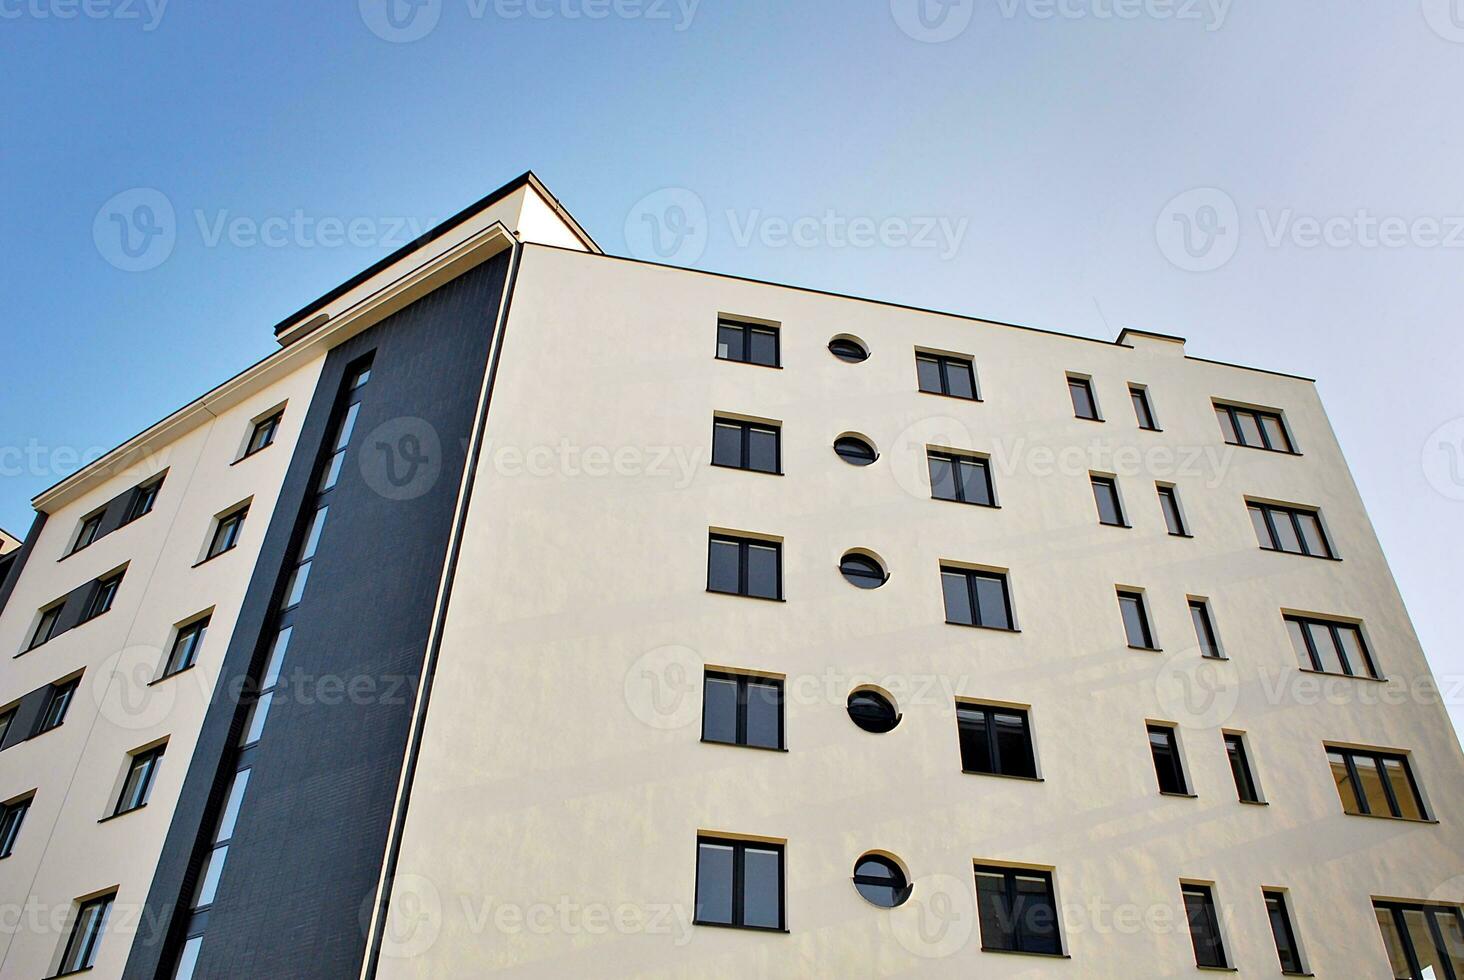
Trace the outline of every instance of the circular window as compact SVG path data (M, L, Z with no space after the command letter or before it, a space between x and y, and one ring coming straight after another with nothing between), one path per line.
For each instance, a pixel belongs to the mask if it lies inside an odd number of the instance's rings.
M870 852L859 859L854 869L853 882L860 895L870 903L881 908L893 908L903 904L910 896L912 888L905 873L895 861L888 857Z
M860 588L867 589L880 588L888 579L888 574L879 560L870 554L851 551L844 555L840 563L840 572L847 581Z
M847 708L850 718L857 726L866 731L879 734L886 733L892 730L899 724L901 717L890 698L883 693L872 688L860 688L850 693L847 702Z
M835 440L834 450L845 462L858 466L868 466L877 460L878 454L874 447L864 438L856 435L844 435Z
M839 359L849 363L859 363L869 358L869 350L858 340L849 336L839 336L832 339L828 345L829 351Z

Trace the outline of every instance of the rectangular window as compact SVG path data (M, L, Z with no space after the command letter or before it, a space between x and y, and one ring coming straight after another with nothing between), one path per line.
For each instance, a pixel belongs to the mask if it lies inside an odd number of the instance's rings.
M1406 756L1381 751L1353 749L1328 746L1328 758L1345 812L1349 814L1380 816L1422 821L1427 818L1421 795Z
M91 968L94 964L97 951L115 895L107 895L81 903L63 952L57 975L72 973Z
M151 512L156 502L163 481L163 477L157 477L139 486L132 491L132 496L123 520L124 524L132 522Z
M1248 509L1262 549L1326 558L1335 557L1322 525L1319 511L1301 508L1248 502Z
M958 730L963 772L1036 778L1035 761L1028 712L1022 709L962 702L957 705Z
M1294 615L1286 615L1284 619L1300 665L1305 669L1327 673L1380 678L1358 624Z
M783 681L776 679L706 670L704 674L704 691L702 741L774 749L784 749L784 714Z
M212 558L232 549L237 545L249 507L244 506L219 518L217 523L206 554L206 558Z
M1090 475L1092 490L1097 507L1100 523L1108 526L1127 527L1127 525L1115 479L1110 477Z
M1183 884L1182 892L1186 916L1198 967L1224 968L1228 966L1211 887L1207 885Z
M782 599L781 558L781 547L780 543L713 533L709 538L708 591L768 599Z
M714 418L713 446L712 461L713 465L772 473L780 473L780 428L775 425L745 421L718 416Z
M1263 890L1263 895L1272 932L1283 973L1302 974L1305 970L1287 905L1285 894L1281 891Z
M1225 440L1229 444L1294 454L1294 449L1281 415L1277 412L1243 408L1216 402L1214 406Z
M63 722L71 701L79 685L80 677L52 685L47 694L47 698L32 735L34 737L59 727Z
M954 624L1006 630L1014 629L1007 577L1004 573L983 571L943 565L941 571L946 621Z
M1380 901L1374 901L1375 913L1392 966L1392 976L1400 980L1464 980L1464 918L1459 907Z
M994 490L988 458L945 451L927 450L928 466L933 499L945 500L985 506L995 506Z
M1128 645L1135 648L1150 650L1157 649L1147 613L1144 597L1142 593L1120 589L1117 594Z
M917 351L916 357L919 391L973 400L979 400L974 374L973 363L970 359L947 355L940 355Z
M780 344L779 329L773 326L759 325L720 319L717 328L717 358L727 360L773 367L780 366Z
M274 413L266 418L254 423L243 457L248 457L271 445L274 441L283 416L283 410Z
M83 549L95 541L100 530L105 513L104 509L84 518L78 531L76 539L68 554L73 554Z
M206 616L179 628L172 645L164 672L162 676L167 677L193 666L196 662L199 650L205 638L210 618Z
M1051 872L1044 871L977 865L975 870L982 950L1061 955L1062 948Z
M81 621L86 622L109 611L112 605L123 578L123 573L117 573L96 582L94 590L90 596Z
M3 711L0 711L0 744L3 744L5 738L16 716L17 707L13 706Z
M1207 600L1191 598L1188 603L1199 646L1203 656L1214 659L1224 659Z
M784 850L781 844L699 836L696 875L695 922L699 924L724 925L743 928L781 930L785 928L784 905Z
M1250 765L1243 735L1239 733L1224 733L1224 741L1239 800L1246 803L1256 803L1261 802L1256 783Z
M1168 533L1174 536L1188 537L1189 533L1185 523L1179 501L1177 487L1162 485L1157 485L1157 492Z
M162 745L134 754L130 757L128 770L113 815L118 815L141 807L147 803L165 747Z
M58 602L40 611L40 616L27 648L33 649L45 643L55 634L64 603Z
M0 806L0 859L11 855L24 819L33 797L27 796L23 798L12 800Z
M1189 795L1180 754L1175 728L1165 725L1149 724L1147 729L1151 752L1161 793L1176 795Z
M1076 418L1101 421L1090 379L1068 375L1067 382Z
M1129 390L1139 427L1146 430L1159 431L1146 388L1130 384Z

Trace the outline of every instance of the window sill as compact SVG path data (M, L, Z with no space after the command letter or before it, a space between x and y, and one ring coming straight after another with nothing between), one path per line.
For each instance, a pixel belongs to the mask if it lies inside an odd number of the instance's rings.
M143 803L130 809L108 815L98 820L98 824L106 823L111 821L134 813L146 808L147 803Z
M693 925L700 926L752 932L783 934L790 934L790 930L784 927L769 927L746 925L737 925L729 923L721 923L697 920L693 920Z
M730 748L745 749L750 749L759 751L779 753L787 753L790 751L785 747L776 747L753 745L742 743L728 742L710 739L704 737L699 740L701 744L708 745L725 746Z
M1020 956L1037 957L1048 959L1071 959L1070 954L1062 953L1050 953L1034 951L1016 950L997 947L988 947L984 945L980 947L982 952L997 953Z
M1199 799L1198 795L1186 792L1170 792L1161 790L1159 795L1165 797L1185 799Z
M1033 783L1042 783L1046 781L1043 777L1035 776L1025 776L1001 773L993 773L976 770L969 770L963 769L962 773L968 775L982 776Z
M1137 427L1141 431L1159 433L1165 432L1162 428L1141 425Z
M718 463L712 462L711 466L717 468L774 476L781 476L785 475L781 469L773 471L762 470L751 467L745 467L722 463Z
M231 467L237 465L255 457L272 447L275 443L272 441L264 446L246 453L229 464Z
M185 667L167 674L148 682L146 686L151 687L159 684L192 670L196 667L196 662Z
M1127 529L1131 529L1132 525L1125 523L1119 523L1100 521L1100 526Z
M1239 972L1237 967L1225 966L1203 966L1197 964L1195 969L1208 972L1224 972L1235 973Z
M783 603L787 600L782 596L776 597L761 596L734 592L729 592L708 588L704 591L711 595L719 595L735 598L750 599L767 602Z
M1301 977L1315 977L1315 973L1306 972L1288 971L1282 970L1282 976Z
M1397 817L1391 815L1355 813L1343 810L1345 816L1379 820L1400 823L1407 823L1427 825L1438 825L1441 821L1431 818L1419 818Z
M1246 800L1242 799L1237 801L1243 805L1265 807L1270 805L1269 801L1259 800Z
M1283 549L1261 546L1260 551L1297 557L1334 562L1341 562L1344 560L1339 557L1316 555L1311 555L1298 552L1287 551Z
M1230 658L1222 655L1216 655L1202 654L1201 659L1203 660L1217 662L1229 662Z
M956 503L968 506L980 507L986 509L1002 509L1000 504L986 504L975 501L965 501L952 498L943 498L932 495L930 499L937 501Z
M966 628L980 629L995 632L1017 634L1022 632L1020 629L1011 627L1000 627L971 623L964 623L946 620L945 624Z
M726 357L717 356L713 359L723 362L758 367L782 370L784 367L780 364L764 364L757 362L737 359Z
M1145 646L1132 644L1128 644L1128 649L1139 651L1155 653L1164 653L1163 648L1151 646Z
M1310 668L1298 668L1299 672L1325 677L1334 677L1343 679L1363 681L1384 684L1388 683L1388 678L1382 677L1375 677L1326 671L1320 671Z
M1184 532L1168 532L1168 536L1176 538L1187 539L1192 539L1195 537L1192 533Z
M1100 417L1090 417L1078 415L1074 415L1074 420L1102 423L1106 422L1106 420Z
M89 966L75 970L52 975L48 980L61 980L61 978L76 976L90 972L95 968Z
M215 554L206 557L195 563L191 568L197 568L226 555L237 549L238 545L236 544Z
M1293 450L1285 450L1273 449L1262 446L1257 446L1225 440L1226 445L1238 448L1244 448L1251 449L1276 455L1299 457L1305 455L1300 452Z
M983 399L978 396L967 397L943 392L933 391L922 389L917 389L918 393L948 398L965 402L978 403L982 403Z

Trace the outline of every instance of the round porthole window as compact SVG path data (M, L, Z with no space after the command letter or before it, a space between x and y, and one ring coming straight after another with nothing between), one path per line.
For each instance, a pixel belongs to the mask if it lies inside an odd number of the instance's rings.
M893 859L880 854L867 853L856 862L853 880L856 889L865 900L880 908L892 908L902 905L911 895L912 887L905 872Z
M836 357L843 361L850 363L858 363L864 361L870 356L867 348L857 339L843 334L832 339L828 345L829 351Z
M868 466L877 460L878 454L872 444L861 436L849 434L840 437L834 441L834 450L845 462L857 466Z
M847 581L861 589L875 589L883 585L888 579L888 574L881 562L871 554L852 551L844 555L840 563L840 572Z
M850 693L847 702L847 708L851 721L864 731L879 734L886 733L892 730L899 724L901 717L892 700L885 694L873 688L859 688Z

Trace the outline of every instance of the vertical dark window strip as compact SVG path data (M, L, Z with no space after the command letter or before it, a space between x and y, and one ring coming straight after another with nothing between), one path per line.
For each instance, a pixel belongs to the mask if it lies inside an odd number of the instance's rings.
M0 806L0 858L8 857L12 853L33 796L27 796Z
M1225 733L1224 740L1228 758L1240 802L1252 803L1261 802L1251 768L1243 736L1237 733Z
M1182 891L1186 913L1197 965L1203 967L1224 968L1228 966L1211 887L1202 885L1184 885Z
M1157 491L1169 535L1187 537L1189 533L1180 508L1177 489L1171 486L1158 485Z
M1280 964L1284 973L1301 974L1304 970L1284 892L1266 890L1263 894Z
M1161 792L1173 795L1189 795L1176 736L1173 728L1160 725L1149 725L1148 736L1155 769Z

